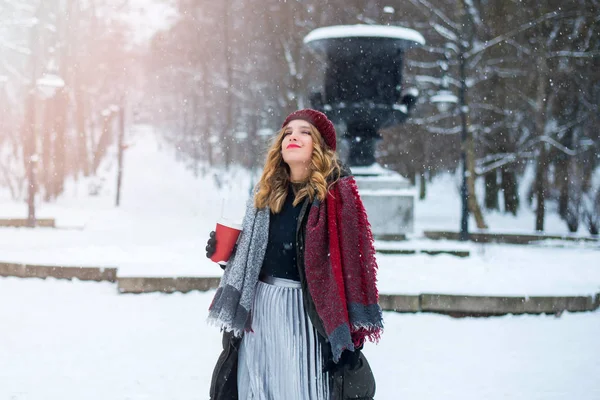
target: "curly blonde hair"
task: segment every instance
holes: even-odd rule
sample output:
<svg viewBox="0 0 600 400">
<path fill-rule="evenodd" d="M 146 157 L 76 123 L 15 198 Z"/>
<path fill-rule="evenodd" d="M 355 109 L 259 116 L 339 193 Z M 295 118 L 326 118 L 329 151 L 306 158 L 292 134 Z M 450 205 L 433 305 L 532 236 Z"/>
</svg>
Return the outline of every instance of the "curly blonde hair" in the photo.
<svg viewBox="0 0 600 400">
<path fill-rule="evenodd" d="M 259 181 L 259 189 L 254 198 L 255 208 L 261 208 L 268 207 L 274 213 L 280 213 L 287 196 L 290 183 L 290 171 L 289 167 L 282 158 L 281 149 L 285 131 L 285 126 L 278 133 L 268 151 L 262 175 Z M 313 150 L 309 168 L 309 176 L 305 184 L 297 193 L 293 203 L 294 207 L 307 197 L 312 201 L 316 198 L 320 201 L 324 201 L 329 189 L 337 179 L 327 181 L 330 177 L 337 178 L 340 174 L 340 168 L 336 153 L 327 146 L 318 130 L 310 123 L 310 135 L 313 140 Z"/>
</svg>

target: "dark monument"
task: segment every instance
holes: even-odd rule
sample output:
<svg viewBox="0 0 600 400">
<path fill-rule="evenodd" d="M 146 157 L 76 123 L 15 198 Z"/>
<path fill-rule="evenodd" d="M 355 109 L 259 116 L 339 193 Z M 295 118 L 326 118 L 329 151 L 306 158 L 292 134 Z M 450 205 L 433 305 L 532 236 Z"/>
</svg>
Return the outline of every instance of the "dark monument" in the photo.
<svg viewBox="0 0 600 400">
<path fill-rule="evenodd" d="M 322 91 L 310 94 L 311 106 L 325 113 L 337 126 L 348 146 L 347 162 L 354 173 L 376 237 L 399 237 L 412 230 L 413 222 L 414 192 L 407 180 L 395 172 L 379 166 L 374 159 L 377 142 L 381 139 L 378 130 L 404 122 L 416 101 L 417 92 L 403 91 L 402 82 L 404 50 L 425 44 L 423 37 L 416 31 L 399 27 L 367 25 L 348 26 L 334 26 L 316 29 L 304 38 L 304 43 L 324 54 L 327 61 Z"/>
<path fill-rule="evenodd" d="M 398 27 L 363 25 L 354 26 L 336 26 L 316 29 L 303 39 L 306 44 L 324 53 L 327 62 L 322 93 L 312 93 L 310 99 L 312 107 L 326 113 L 333 123 L 345 125 L 344 137 L 349 143 L 348 163 L 352 166 L 367 166 L 375 163 L 374 153 L 376 144 L 380 138 L 379 129 L 403 123 L 416 100 L 416 93 L 403 93 L 402 88 L 403 57 L 405 49 L 424 44 L 424 40 L 418 32 Z"/>
</svg>

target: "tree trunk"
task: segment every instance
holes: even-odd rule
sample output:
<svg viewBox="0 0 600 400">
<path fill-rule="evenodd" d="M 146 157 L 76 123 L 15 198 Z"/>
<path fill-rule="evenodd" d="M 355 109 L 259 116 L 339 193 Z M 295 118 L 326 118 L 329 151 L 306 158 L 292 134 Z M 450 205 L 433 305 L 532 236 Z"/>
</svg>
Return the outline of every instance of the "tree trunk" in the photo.
<svg viewBox="0 0 600 400">
<path fill-rule="evenodd" d="M 68 151 L 67 133 L 69 98 L 69 89 L 71 81 L 69 74 L 71 62 L 70 55 L 71 41 L 75 40 L 76 35 L 73 35 L 73 29 L 71 20 L 73 0 L 69 0 L 65 4 L 64 14 L 57 18 L 57 27 L 59 31 L 59 35 L 63 37 L 63 43 L 60 47 L 58 71 L 65 81 L 66 85 L 56 91 L 51 99 L 48 103 L 52 105 L 53 117 L 53 124 L 52 128 L 54 132 L 53 148 L 52 155 L 54 168 L 52 172 L 51 197 L 55 198 L 63 193 L 65 180 L 67 175 Z"/>
<path fill-rule="evenodd" d="M 501 177 L 502 181 L 501 183 L 503 192 L 504 204 L 504 212 L 512 214 L 516 216 L 518 211 L 520 201 L 519 200 L 518 187 L 516 174 L 513 169 L 506 166 L 501 167 Z"/>
<path fill-rule="evenodd" d="M 81 87 L 78 86 L 75 92 L 75 106 L 76 112 L 75 116 L 76 122 L 77 157 L 77 162 L 78 166 L 86 177 L 90 175 L 90 169 L 88 152 L 87 141 L 87 135 L 85 127 L 85 104 Z"/>
<path fill-rule="evenodd" d="M 485 208 L 489 210 L 498 210 L 499 206 L 498 197 L 499 187 L 497 179 L 498 177 L 498 172 L 495 168 L 494 170 L 490 171 L 485 174 L 485 198 L 484 200 L 485 204 Z"/>
<path fill-rule="evenodd" d="M 36 128 L 37 130 L 36 116 L 35 87 L 32 84 L 26 97 L 26 104 L 23 128 L 23 158 L 25 165 L 27 176 L 28 188 L 27 193 L 28 215 L 28 227 L 35 227 L 35 195 L 37 190 L 36 183 L 36 160 L 35 156 L 36 152 Z"/>
<path fill-rule="evenodd" d="M 411 162 L 407 167 L 408 171 L 408 173 L 407 174 L 411 184 L 411 186 L 416 186 L 417 182 L 416 176 L 416 172 L 414 167 Z"/>
<path fill-rule="evenodd" d="M 205 146 L 208 163 L 211 168 L 214 164 L 214 146 L 211 138 L 212 128 L 212 119 L 211 104 L 212 96 L 210 96 L 211 90 L 209 81 L 208 66 L 203 58 L 202 67 L 202 83 L 201 87 L 204 110 L 203 112 L 204 116 L 203 120 L 202 133 L 204 137 L 203 144 Z"/>
<path fill-rule="evenodd" d="M 569 200 L 569 179 L 568 162 L 566 158 L 561 155 L 558 160 L 555 161 L 555 177 L 554 184 L 558 187 L 559 191 L 558 208 L 558 213 L 561 218 L 564 219 L 566 218 Z"/>
<path fill-rule="evenodd" d="M 546 177 L 546 147 L 545 143 L 540 143 L 540 148 L 537 161 L 536 180 L 536 197 L 537 203 L 535 231 L 544 231 L 545 203 Z"/>
<path fill-rule="evenodd" d="M 535 231 L 544 231 L 545 207 L 545 203 L 547 180 L 547 156 L 546 143 L 540 140 L 536 174 L 536 196 L 537 202 Z M 537 62 L 538 66 L 537 73 L 537 88 L 535 114 L 535 127 L 538 138 L 544 137 L 545 119 L 546 89 L 547 81 L 547 65 L 544 56 L 538 56 Z"/>
<path fill-rule="evenodd" d="M 478 229 L 488 229 L 484 219 L 483 214 L 476 198 L 475 185 L 476 174 L 475 171 L 475 153 L 473 136 L 469 128 L 467 136 L 467 164 L 468 172 L 467 177 L 468 199 L 469 212 L 472 213 L 475 219 L 476 223 Z"/>
<path fill-rule="evenodd" d="M 54 140 L 53 159 L 54 169 L 53 173 L 52 196 L 54 199 L 64 191 L 64 184 L 66 176 L 66 149 L 67 143 L 66 139 L 67 123 L 66 119 L 67 115 L 66 110 L 68 106 L 68 96 L 67 92 L 64 88 L 59 90 L 53 99 L 53 103 L 55 108 L 54 130 L 55 136 Z"/>
<path fill-rule="evenodd" d="M 226 72 L 226 108 L 226 122 L 224 131 L 221 139 L 224 147 L 224 156 L 226 169 L 228 168 L 232 162 L 233 141 L 231 140 L 232 136 L 233 122 L 233 109 L 234 105 L 233 90 L 233 56 L 231 53 L 232 48 L 230 38 L 231 21 L 230 14 L 231 5 L 229 1 L 224 1 L 224 18 L 223 22 L 224 36 L 225 64 Z"/>
<path fill-rule="evenodd" d="M 420 200 L 424 200 L 426 197 L 426 173 L 427 172 L 423 171 L 419 174 L 420 182 L 419 188 L 420 188 L 419 194 L 419 198 Z"/>
<path fill-rule="evenodd" d="M 465 152 L 465 159 L 467 172 L 467 199 L 469 212 L 473 214 L 478 229 L 487 229 L 482 212 L 477 201 L 475 187 L 475 181 L 476 177 L 475 168 L 475 153 L 473 133 L 469 126 L 468 115 L 469 110 L 468 105 L 468 91 L 466 71 L 466 61 L 464 53 L 466 49 L 462 48 L 458 58 L 460 74 L 459 110 L 461 115 L 462 135 L 462 140 L 463 152 Z"/>
<path fill-rule="evenodd" d="M 592 177 L 594 173 L 597 161 L 595 160 L 597 156 L 594 151 L 588 151 L 582 155 L 582 164 L 581 162 L 582 170 L 582 190 L 585 192 L 589 192 L 592 187 Z"/>
<path fill-rule="evenodd" d="M 44 201 L 49 201 L 52 197 L 52 179 L 54 167 L 52 153 L 53 155 L 53 139 L 54 117 L 53 103 L 52 99 L 44 101 L 44 121 L 42 129 L 42 134 L 40 140 L 41 153 L 40 166 L 40 186 L 44 186 Z"/>
<path fill-rule="evenodd" d="M 566 220 L 568 228 L 571 233 L 574 233 L 578 231 L 580 221 L 582 220 L 582 200 L 584 191 L 583 186 L 583 169 L 577 157 L 567 157 L 567 163 L 568 179 L 564 185 L 569 187 L 568 196 L 568 204 L 566 214 Z M 576 151 L 580 150 L 579 142 L 577 132 L 571 128 L 567 137 L 566 145 L 576 150 Z"/>
<path fill-rule="evenodd" d="M 94 118 L 90 113 L 89 117 L 85 125 L 87 128 L 89 144 L 89 173 L 94 175 L 95 171 L 93 168 L 94 159 L 95 155 L 95 151 L 98 146 L 97 137 L 98 127 L 101 133 L 103 128 L 98 125 L 103 124 L 104 117 L 100 116 L 102 118 Z M 94 110 L 94 104 L 92 96 L 89 96 L 80 100 L 83 102 L 83 108 L 86 110 Z"/>
<path fill-rule="evenodd" d="M 125 104 L 123 100 L 120 105 L 118 116 L 118 142 L 117 177 L 116 207 L 120 206 L 121 193 L 123 170 L 123 155 L 125 148 L 124 138 L 125 136 Z"/>
<path fill-rule="evenodd" d="M 94 150 L 92 167 L 91 172 L 94 175 L 96 175 L 99 165 L 102 159 L 106 153 L 109 145 L 112 141 L 113 131 L 112 133 L 113 123 L 113 119 L 116 113 L 111 113 L 103 116 L 102 121 L 102 131 L 96 147 Z"/>
<path fill-rule="evenodd" d="M 194 87 L 190 95 L 191 99 L 192 117 L 192 128 L 190 131 L 190 137 L 192 148 L 193 169 L 194 177 L 199 177 L 199 166 L 201 157 L 199 145 L 200 141 L 199 134 L 200 136 L 200 128 L 198 122 L 200 111 L 198 103 L 199 103 L 199 99 L 197 93 L 196 87 L 198 84 L 198 82 L 194 81 Z"/>
<path fill-rule="evenodd" d="M 589 192 L 592 188 L 592 177 L 595 171 L 598 164 L 597 152 L 591 151 L 585 151 L 581 156 L 582 178 L 582 188 L 583 192 Z M 589 137 L 593 134 L 592 129 L 589 129 L 586 127 L 583 133 L 584 136 Z M 600 107 L 597 108 L 600 110 Z"/>
<path fill-rule="evenodd" d="M 95 149 L 95 145 L 91 142 L 88 148 L 88 138 L 93 141 L 93 127 L 90 131 L 89 137 L 86 128 L 86 111 L 92 108 L 87 106 L 84 91 L 84 70 L 83 72 L 79 63 L 76 67 L 68 69 L 72 72 L 72 84 L 75 110 L 76 148 L 76 158 L 71 163 L 74 175 L 81 171 L 85 177 L 89 176 L 91 171 L 90 158 L 93 158 L 93 154 L 89 154 L 91 149 Z M 72 34 L 75 25 L 71 22 L 66 24 L 66 29 L 70 38 L 71 47 L 65 49 L 65 60 L 68 60 L 77 50 L 79 43 L 76 36 Z M 69 0 L 67 3 L 67 14 L 72 13 L 77 19 L 82 15 L 81 8 L 82 6 L 80 1 Z"/>
<path fill-rule="evenodd" d="M 39 72 L 40 58 L 39 24 L 35 24 L 31 29 L 29 41 L 31 52 L 29 68 L 30 83 L 27 88 L 25 99 L 25 108 L 23 128 L 23 160 L 26 168 L 28 187 L 27 195 L 28 213 L 28 227 L 35 227 L 36 223 L 35 197 L 37 190 L 37 166 L 38 162 L 37 149 L 37 137 L 38 121 L 36 95 L 36 82 Z M 44 13 L 44 4 L 40 3 L 36 11 L 36 18 L 39 20 Z"/>
</svg>

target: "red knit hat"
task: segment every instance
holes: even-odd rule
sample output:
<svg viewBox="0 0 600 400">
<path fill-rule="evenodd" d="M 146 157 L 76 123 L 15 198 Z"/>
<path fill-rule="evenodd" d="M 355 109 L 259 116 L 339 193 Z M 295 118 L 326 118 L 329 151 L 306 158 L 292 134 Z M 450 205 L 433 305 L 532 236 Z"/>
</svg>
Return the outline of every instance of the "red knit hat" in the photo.
<svg viewBox="0 0 600 400">
<path fill-rule="evenodd" d="M 308 122 L 315 126 L 323 138 L 327 146 L 336 151 L 336 132 L 333 124 L 324 113 L 313 109 L 301 109 L 303 110 L 298 110 L 292 113 L 287 117 L 282 125 L 282 129 L 291 121 L 300 119 Z"/>
</svg>

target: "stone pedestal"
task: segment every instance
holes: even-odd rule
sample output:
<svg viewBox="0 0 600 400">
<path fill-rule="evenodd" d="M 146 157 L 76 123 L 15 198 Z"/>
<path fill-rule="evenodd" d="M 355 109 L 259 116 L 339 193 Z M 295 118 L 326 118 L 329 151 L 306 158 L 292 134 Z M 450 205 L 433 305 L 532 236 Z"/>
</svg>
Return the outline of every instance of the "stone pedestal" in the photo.
<svg viewBox="0 0 600 400">
<path fill-rule="evenodd" d="M 351 167 L 354 176 L 358 186 L 360 195 L 365 206 L 375 239 L 399 239 L 412 232 L 414 228 L 414 207 L 416 195 L 416 191 L 407 179 L 395 172 L 384 168 L 377 164 L 366 167 Z"/>
</svg>

